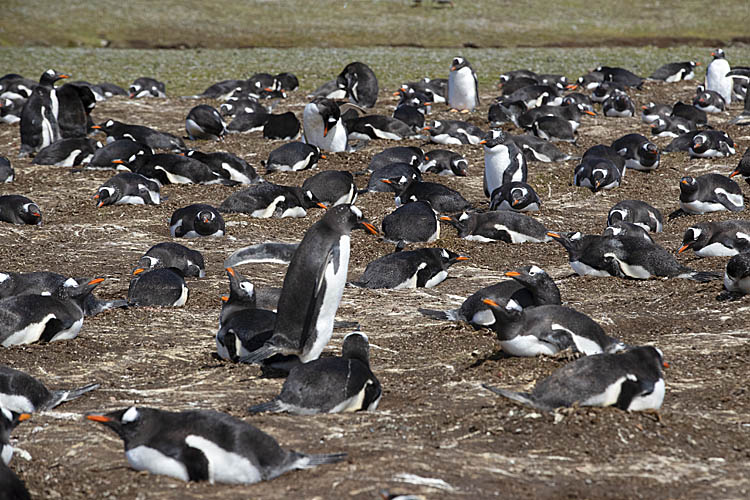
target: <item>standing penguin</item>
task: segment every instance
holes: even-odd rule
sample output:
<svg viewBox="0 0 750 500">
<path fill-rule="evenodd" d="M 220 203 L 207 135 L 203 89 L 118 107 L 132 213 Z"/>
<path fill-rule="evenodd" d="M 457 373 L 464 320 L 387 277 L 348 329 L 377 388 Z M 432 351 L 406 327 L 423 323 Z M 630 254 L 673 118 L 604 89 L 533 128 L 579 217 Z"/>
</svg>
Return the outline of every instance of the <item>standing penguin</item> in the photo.
<svg viewBox="0 0 750 500">
<path fill-rule="evenodd" d="M 38 84 L 33 88 L 32 93 L 22 110 L 20 127 L 21 143 L 19 157 L 23 157 L 36 152 L 56 141 L 61 137 L 57 118 L 59 110 L 59 105 L 54 87 L 55 82 L 68 76 L 49 69 L 42 74 Z"/>
<path fill-rule="evenodd" d="M 457 57 L 453 59 L 449 74 L 448 85 L 448 105 L 452 111 L 460 111 L 464 113 L 472 112 L 479 104 L 478 83 L 476 74 L 468 60 L 461 57 Z"/>
<path fill-rule="evenodd" d="M 732 101 L 733 79 L 731 76 L 726 76 L 731 70 L 730 66 L 725 57 L 725 53 L 721 48 L 711 53 L 714 58 L 708 66 L 706 72 L 706 90 L 715 91 L 719 93 L 724 100 L 728 107 Z"/>
<path fill-rule="evenodd" d="M 341 113 L 337 104 L 332 100 L 325 98 L 317 98 L 305 106 L 303 114 L 303 122 L 304 138 L 306 143 L 316 146 L 321 150 L 331 152 L 341 152 L 346 151 L 347 143 L 347 131 L 341 118 Z"/>
<path fill-rule="evenodd" d="M 528 174 L 527 163 L 522 151 L 502 130 L 491 130 L 480 143 L 484 145 L 485 164 L 483 185 L 485 196 L 489 197 L 498 188 L 503 184 L 511 182 L 526 182 Z"/>
<path fill-rule="evenodd" d="M 337 76 L 337 84 L 338 88 L 345 91 L 347 97 L 351 103 L 367 108 L 372 108 L 376 103 L 378 91 L 378 82 L 375 74 L 370 67 L 363 63 L 359 62 L 352 62 L 346 66 L 342 72 Z"/>
<path fill-rule="evenodd" d="M 250 363 L 258 363 L 276 353 L 297 354 L 303 363 L 317 359 L 332 335 L 334 319 L 346 283 L 350 251 L 350 234 L 353 229 L 361 227 L 373 234 L 377 233 L 375 227 L 363 220 L 361 211 L 353 205 L 339 205 L 328 210 L 322 218 L 308 230 L 294 255 L 286 273 L 277 311 L 277 319 L 272 337 L 258 350 L 240 361 Z"/>
</svg>

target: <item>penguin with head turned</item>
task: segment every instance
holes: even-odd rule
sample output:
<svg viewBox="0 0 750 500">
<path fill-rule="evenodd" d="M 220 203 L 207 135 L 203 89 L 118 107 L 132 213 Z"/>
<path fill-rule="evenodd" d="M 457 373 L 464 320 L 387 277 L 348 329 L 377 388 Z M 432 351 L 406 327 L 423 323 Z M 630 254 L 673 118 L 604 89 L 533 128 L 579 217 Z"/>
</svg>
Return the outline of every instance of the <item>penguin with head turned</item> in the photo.
<svg viewBox="0 0 750 500">
<path fill-rule="evenodd" d="M 335 101 L 325 98 L 316 98 L 305 106 L 303 113 L 303 126 L 304 142 L 316 146 L 322 151 L 333 152 L 341 152 L 346 151 L 348 134 L 345 126 L 341 118 L 341 112 Z"/>
<path fill-rule="evenodd" d="M 345 91 L 347 97 L 351 103 L 367 108 L 372 108 L 376 103 L 378 91 L 378 81 L 376 75 L 368 65 L 360 62 L 352 62 L 346 66 L 338 76 L 336 81 L 339 89 Z"/>
</svg>

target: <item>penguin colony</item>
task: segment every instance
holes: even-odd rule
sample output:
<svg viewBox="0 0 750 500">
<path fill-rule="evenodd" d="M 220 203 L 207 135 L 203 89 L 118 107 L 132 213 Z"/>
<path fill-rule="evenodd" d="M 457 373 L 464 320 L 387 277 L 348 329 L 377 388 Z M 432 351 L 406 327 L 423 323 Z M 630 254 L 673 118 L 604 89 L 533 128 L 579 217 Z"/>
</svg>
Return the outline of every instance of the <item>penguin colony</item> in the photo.
<svg viewBox="0 0 750 500">
<path fill-rule="evenodd" d="M 284 98 L 298 86 L 293 75 L 259 73 L 248 79 L 217 82 L 193 97 L 207 100 L 187 113 L 183 135 L 173 123 L 153 127 L 118 121 L 96 108 L 96 103 L 128 93 L 110 84 L 73 83 L 55 87 L 66 75 L 47 69 L 36 84 L 16 74 L 1 77 L 0 98 L 21 102 L 17 120 L 4 118 L 7 128 L 18 122 L 16 150 L 1 151 L 5 186 L 0 201 L 0 221 L 43 232 L 54 220 L 43 219 L 44 207 L 12 188 L 38 164 L 73 168 L 58 175 L 109 177 L 90 193 L 90 215 L 128 205 L 150 221 L 161 221 L 164 243 L 144 246 L 134 260 L 119 264 L 129 269 L 127 299 L 101 301 L 92 294 L 104 277 L 73 278 L 7 263 L 0 273 L 0 342 L 7 350 L 55 341 L 76 342 L 77 335 L 96 335 L 88 326 L 98 314 L 138 314 L 149 329 L 149 307 L 190 307 L 190 289 L 199 290 L 210 277 L 198 248 L 224 254 L 229 291 L 216 310 L 216 369 L 241 363 L 249 374 L 286 378 L 277 397 L 248 394 L 248 413 L 285 412 L 296 414 L 373 411 L 388 405 L 378 378 L 378 331 L 337 331 L 358 328 L 354 311 L 337 321 L 339 305 L 347 289 L 439 288 L 454 264 L 458 268 L 487 252 L 508 252 L 520 257 L 494 286 L 464 288 L 466 298 L 458 309 L 419 309 L 429 328 L 444 328 L 443 321 L 459 321 L 491 333 L 506 356 L 566 356 L 573 359 L 526 391 L 512 380 L 486 380 L 485 389 L 542 412 L 569 406 L 614 406 L 624 411 L 659 410 L 667 392 L 662 368 L 668 367 L 669 352 L 633 343 L 627 331 L 609 332 L 611 326 L 568 304 L 564 292 L 579 278 L 565 277 L 563 252 L 553 274 L 528 261 L 509 245 L 547 245 L 550 253 L 563 248 L 574 274 L 639 280 L 658 277 L 725 283 L 718 300 L 740 299 L 750 291 L 750 266 L 745 262 L 750 246 L 750 223 L 742 219 L 744 200 L 741 187 L 731 177 L 749 172 L 746 159 L 726 165 L 739 148 L 726 128 L 743 123 L 738 102 L 750 76 L 750 68 L 730 68 L 723 51 L 717 50 L 691 105 L 646 102 L 645 91 L 695 77 L 697 62 L 673 63 L 657 68 L 648 80 L 622 68 L 601 66 L 571 84 L 563 77 L 520 70 L 500 75 L 500 95 L 490 104 L 487 116 L 478 116 L 482 103 L 475 70 L 463 55 L 453 59 L 444 77 L 403 84 L 395 108 L 408 121 L 367 111 L 385 96 L 371 67 L 355 61 L 281 121 L 265 102 Z M 317 455 L 284 449 L 251 421 L 207 408 L 175 412 L 145 398 L 117 408 L 98 397 L 96 404 L 79 406 L 79 416 L 108 427 L 122 439 L 130 467 L 183 480 L 246 484 L 271 479 L 291 471 L 358 459 L 334 448 Z M 107 385 L 116 391 L 118 382 L 101 379 L 77 389 L 50 391 L 28 374 L 0 364 L 0 424 L 3 466 L 11 461 L 10 431 L 30 416 Z M 548 162 L 568 170 L 571 185 L 589 188 L 591 204 L 615 199 L 607 219 L 566 228 L 544 214 L 545 201 L 556 197 L 539 178 Z M 658 171 L 661 155 L 682 155 L 687 163 L 673 200 L 624 200 L 605 196 Z M 296 242 L 263 243 L 239 227 L 266 217 L 295 218 Z M 586 127 L 630 117 L 642 119 L 628 134 L 588 147 Z M 264 158 L 223 145 L 228 134 L 257 133 L 274 146 Z M 129 86 L 129 99 L 164 100 L 168 90 L 162 82 L 142 76 Z M 658 238 L 665 225 L 678 223 L 691 217 L 681 248 L 665 249 Z M 679 260 L 688 249 L 700 257 L 724 257 L 725 269 L 696 270 Z M 256 265 L 288 265 L 280 290 L 266 286 L 266 272 Z M 392 249 L 350 266 L 354 247 L 387 248 Z M 380 196 L 389 209 L 368 215 L 354 203 Z M 336 177 L 325 165 L 331 155 L 358 166 Z M 28 494 L 12 471 L 0 469 L 2 475 L 21 499 Z M 152 216 L 148 209 L 167 203 L 172 220 Z M 44 367 L 24 363 L 20 355 L 13 366 L 44 374 Z M 666 221 L 653 205 L 679 207 Z M 441 228 L 452 236 L 453 248 L 442 248 Z M 180 184 L 212 185 L 216 188 L 182 190 Z M 328 356 L 332 341 L 341 345 L 341 356 Z M 458 278 L 489 271 L 473 267 Z M 491 404 L 511 408 L 515 403 L 494 399 Z M 581 232 L 596 226 L 606 228 L 603 234 Z M 727 212 L 731 218 L 708 219 L 717 212 Z"/>
</svg>

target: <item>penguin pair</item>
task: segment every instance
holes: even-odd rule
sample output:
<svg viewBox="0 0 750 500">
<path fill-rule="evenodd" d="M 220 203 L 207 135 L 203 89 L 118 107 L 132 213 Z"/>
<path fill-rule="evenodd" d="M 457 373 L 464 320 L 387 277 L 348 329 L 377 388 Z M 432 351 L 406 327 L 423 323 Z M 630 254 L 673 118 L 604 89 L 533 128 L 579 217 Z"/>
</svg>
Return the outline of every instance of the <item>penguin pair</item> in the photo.
<svg viewBox="0 0 750 500">
<path fill-rule="evenodd" d="M 27 197 L 20 195 L 2 195 L 0 198 L 0 222 L 5 222 L 20 225 L 42 225 L 42 216 L 41 211 L 37 204 Z"/>
<path fill-rule="evenodd" d="M 345 459 L 346 454 L 312 455 L 282 449 L 274 438 L 248 423 L 224 413 L 206 410 L 191 410 L 180 412 L 171 412 L 150 408 L 134 406 L 104 414 L 89 414 L 85 418 L 104 425 L 114 431 L 124 442 L 126 458 L 131 468 L 168 476 L 185 481 L 207 481 L 211 483 L 249 484 L 272 479 L 291 470 L 312 468 L 322 464 L 335 463 Z"/>
<path fill-rule="evenodd" d="M 503 184 L 492 192 L 490 204 L 490 210 L 512 210 L 520 212 L 535 211 L 539 211 L 541 204 L 541 200 L 531 185 L 524 182 L 514 182 L 516 181 Z"/>
<path fill-rule="evenodd" d="M 224 178 L 227 183 L 231 182 L 250 185 L 262 181 L 253 167 L 243 159 L 229 152 L 218 152 L 206 153 L 196 150 L 192 150 L 185 153 L 186 157 L 197 160 L 206 165 L 218 176 Z"/>
<path fill-rule="evenodd" d="M 166 87 L 164 83 L 153 78 L 147 77 L 138 77 L 129 87 L 129 96 L 131 99 L 138 98 L 150 97 L 165 98 L 167 94 L 165 93 Z"/>
<path fill-rule="evenodd" d="M 227 116 L 234 117 L 241 114 L 252 114 L 254 113 L 267 114 L 271 111 L 264 106 L 255 98 L 248 96 L 234 96 L 229 98 L 219 106 L 219 111 L 222 116 Z"/>
<path fill-rule="evenodd" d="M 485 134 L 480 128 L 470 123 L 456 120 L 435 120 L 430 125 L 423 128 L 428 131 L 432 142 L 445 145 L 476 144 L 480 143 Z"/>
<path fill-rule="evenodd" d="M 211 106 L 206 104 L 202 104 L 192 108 L 187 115 L 185 122 L 185 129 L 190 140 L 219 140 L 227 133 L 226 124 L 217 110 Z"/>
<path fill-rule="evenodd" d="M 471 241 L 488 242 L 501 241 L 514 244 L 527 242 L 538 243 L 550 241 L 546 227 L 536 220 L 523 214 L 511 211 L 490 211 L 492 212 L 466 214 L 465 212 L 458 217 L 441 217 L 440 219 L 448 222 L 458 230 L 458 237 Z"/>
<path fill-rule="evenodd" d="M 79 388 L 50 390 L 38 379 L 24 372 L 0 364 L 0 407 L 18 413 L 31 413 L 50 410 L 65 402 L 68 402 L 100 387 L 97 383 L 88 384 Z"/>
<path fill-rule="evenodd" d="M 170 220 L 170 234 L 174 237 L 196 238 L 197 237 L 222 237 L 225 233 L 225 222 L 218 210 L 210 205 L 200 204 L 192 204 L 174 211 Z"/>
<path fill-rule="evenodd" d="M 661 232 L 663 228 L 664 222 L 663 217 L 660 211 L 647 203 L 639 200 L 624 200 L 617 203 L 609 210 L 607 218 L 607 225 L 613 225 L 622 222 L 634 224 L 650 232 Z"/>
<path fill-rule="evenodd" d="M 97 149 L 97 145 L 96 141 L 86 138 L 69 138 L 67 139 L 61 139 L 40 150 L 33 159 L 32 164 L 37 165 L 51 165 L 65 167 L 70 167 L 89 162 L 93 157 Z"/>
<path fill-rule="evenodd" d="M 528 170 L 526 160 L 520 148 L 501 130 L 492 130 L 479 142 L 483 145 L 485 166 L 483 180 L 484 195 L 489 198 L 493 192 L 504 184 L 512 182 L 527 182 Z"/>
<path fill-rule="evenodd" d="M 399 250 L 370 262 L 361 276 L 351 284 L 359 287 L 377 289 L 391 289 L 430 288 L 436 286 L 446 279 L 448 275 L 448 269 L 455 263 L 468 260 L 467 256 L 460 255 L 443 248 L 422 248 L 417 250 L 407 251 Z"/>
<path fill-rule="evenodd" d="M 527 108 L 524 102 L 520 101 L 513 101 L 506 97 L 498 97 L 490 106 L 488 112 L 488 120 L 491 128 L 497 128 L 510 123 L 519 126 L 518 121 L 521 115 L 525 112 Z"/>
<path fill-rule="evenodd" d="M 624 411 L 637 411 L 660 410 L 665 394 L 665 384 L 662 373 L 662 367 L 668 367 L 660 350 L 651 346 L 642 346 L 628 349 L 621 353 L 605 353 L 584 357 L 567 364 L 536 384 L 531 392 L 515 392 L 482 384 L 488 390 L 535 409 L 550 412 L 560 407 L 583 406 L 614 406 Z"/>
<path fill-rule="evenodd" d="M 471 205 L 460 193 L 440 183 L 424 182 L 417 181 L 413 178 L 408 178 L 402 177 L 390 179 L 383 179 L 382 182 L 395 186 L 395 202 L 397 207 L 416 201 L 428 201 L 435 212 L 442 213 L 454 213 L 469 209 Z"/>
<path fill-rule="evenodd" d="M 382 222 L 383 240 L 398 244 L 405 243 L 429 243 L 437 240 L 440 236 L 440 225 L 436 212 L 428 201 L 415 201 L 403 205 L 384 217 Z"/>
<path fill-rule="evenodd" d="M 137 264 L 137 268 L 142 268 L 145 270 L 150 270 L 160 268 L 177 268 L 185 276 L 205 277 L 205 261 L 202 255 L 199 251 L 190 249 L 180 244 L 172 242 L 163 242 L 155 245 L 148 249 L 146 253 L 140 258 Z"/>
<path fill-rule="evenodd" d="M 625 167 L 636 170 L 645 171 L 655 170 L 659 166 L 660 155 L 658 147 L 641 134 L 631 133 L 633 134 L 627 134 L 615 140 L 611 146 L 617 153 L 625 159 Z"/>
<path fill-rule="evenodd" d="M 160 204 L 160 191 L 159 184 L 139 174 L 128 172 L 122 172 L 114 176 L 105 182 L 97 191 L 93 198 L 97 203 L 97 209 L 107 205 L 120 204 L 149 205 L 156 205 Z"/>
<path fill-rule="evenodd" d="M 658 68 L 648 77 L 653 80 L 660 80 L 669 83 L 686 80 L 691 80 L 695 75 L 695 68 L 701 64 L 700 62 L 692 61 L 687 61 L 683 62 L 678 62 L 666 63 Z"/>
<path fill-rule="evenodd" d="M 263 182 L 233 193 L 223 201 L 219 208 L 221 212 L 231 212 L 245 213 L 255 218 L 286 217 L 305 217 L 308 209 L 315 207 L 326 208 L 323 204 L 312 197 L 312 193 L 303 191 L 301 187 L 279 185 L 268 182 Z"/>
<path fill-rule="evenodd" d="M 165 132 L 161 132 L 145 126 L 129 124 L 110 119 L 100 125 L 96 125 L 92 126 L 93 129 L 100 130 L 108 136 L 108 141 L 118 139 L 127 138 L 149 147 L 153 150 L 160 149 L 180 152 L 186 149 L 184 142 L 180 138 Z"/>
<path fill-rule="evenodd" d="M 689 120 L 679 116 L 671 116 L 661 117 L 656 120 L 650 125 L 652 134 L 656 137 L 671 137 L 675 138 L 681 136 L 681 135 L 690 133 L 691 137 L 698 133 L 696 130 L 696 124 Z M 665 148 L 665 152 L 670 151 L 669 147 Z M 684 150 L 688 150 L 686 146 Z"/>
<path fill-rule="evenodd" d="M 476 74 L 468 60 L 462 57 L 457 57 L 452 60 L 448 81 L 448 89 L 447 104 L 451 110 L 468 113 L 473 111 L 479 104 L 478 81 Z"/>
<path fill-rule="evenodd" d="M 732 256 L 750 251 L 750 221 L 738 220 L 727 220 L 725 221 L 711 221 L 691 226 L 684 233 L 682 246 L 678 250 L 678 254 L 691 248 L 698 257 L 721 256 Z"/>
<path fill-rule="evenodd" d="M 276 148 L 269 154 L 268 158 L 264 164 L 267 172 L 282 171 L 300 171 L 315 168 L 320 159 L 325 157 L 317 146 L 300 142 L 290 142 Z"/>
<path fill-rule="evenodd" d="M 574 131 L 578 129 L 582 115 L 585 114 L 596 117 L 596 113 L 587 109 L 583 104 L 570 103 L 559 106 L 544 105 L 533 108 L 522 114 L 518 119 L 518 125 L 523 128 L 527 129 L 531 129 L 534 121 L 543 116 L 556 116 L 564 119 L 568 121 Z"/>
<path fill-rule="evenodd" d="M 718 174 L 710 173 L 694 178 L 690 176 L 683 177 L 680 181 L 680 210 L 670 214 L 670 219 L 683 214 L 701 214 L 719 211 L 727 211 L 738 212 L 744 210 L 744 199 L 739 185 L 728 177 Z"/>
</svg>

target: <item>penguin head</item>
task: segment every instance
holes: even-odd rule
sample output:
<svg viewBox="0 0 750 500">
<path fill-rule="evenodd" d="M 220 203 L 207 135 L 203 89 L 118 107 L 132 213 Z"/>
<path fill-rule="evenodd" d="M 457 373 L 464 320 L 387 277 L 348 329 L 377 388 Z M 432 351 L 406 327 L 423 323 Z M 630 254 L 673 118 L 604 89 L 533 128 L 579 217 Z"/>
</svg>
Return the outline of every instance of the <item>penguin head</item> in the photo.
<svg viewBox="0 0 750 500">
<path fill-rule="evenodd" d="M 129 443 L 147 439 L 148 436 L 143 435 L 143 430 L 152 419 L 150 418 L 155 410 L 133 406 L 131 407 L 104 414 L 90 414 L 86 416 L 87 419 L 93 421 L 103 424 L 113 430 L 125 442 L 126 448 Z"/>
<path fill-rule="evenodd" d="M 450 164 L 452 172 L 457 176 L 468 176 L 468 161 L 458 154 L 452 158 Z"/>
<path fill-rule="evenodd" d="M 483 138 L 479 143 L 483 145 L 486 150 L 492 151 L 496 146 L 503 145 L 507 138 L 506 134 L 501 130 L 490 130 Z"/>
<path fill-rule="evenodd" d="M 693 137 L 692 145 L 691 143 L 691 149 L 696 152 L 701 152 L 707 149 L 708 143 L 708 137 L 704 134 L 698 134 Z"/>
<path fill-rule="evenodd" d="M 56 82 L 61 79 L 66 79 L 70 77 L 66 74 L 60 73 L 53 69 L 47 69 L 41 76 L 39 80 L 40 84 L 48 86 L 52 86 Z"/>
<path fill-rule="evenodd" d="M 523 309 L 514 299 L 510 299 L 504 307 L 503 307 L 491 298 L 486 298 L 481 301 L 489 307 L 496 319 L 500 324 L 510 323 L 518 320 L 523 313 Z"/>
<path fill-rule="evenodd" d="M 367 336 L 360 332 L 352 332 L 344 337 L 342 345 L 342 358 L 347 359 L 357 359 L 369 366 L 369 341 Z"/>
<path fill-rule="evenodd" d="M 244 305 L 254 308 L 256 303 L 256 295 L 254 285 L 243 276 L 235 269 L 231 267 L 227 267 L 226 270 L 230 285 L 230 294 L 224 301 L 225 304 L 240 302 Z"/>
<path fill-rule="evenodd" d="M 593 184 L 591 188 L 593 192 L 602 189 L 613 181 L 613 171 L 611 162 L 600 162 L 592 169 L 592 178 Z"/>
<path fill-rule="evenodd" d="M 697 180 L 690 176 L 686 176 L 681 178 L 680 183 L 680 191 L 688 193 L 693 192 L 697 190 L 698 186 Z"/>
<path fill-rule="evenodd" d="M 363 229 L 372 234 L 378 234 L 378 230 L 364 218 L 360 209 L 354 205 L 342 204 L 329 209 L 323 217 L 320 222 L 327 224 L 335 229 L 342 234 L 346 234 L 355 229 Z"/>
<path fill-rule="evenodd" d="M 470 63 L 465 58 L 458 56 L 453 59 L 452 62 L 451 66 L 450 71 L 457 71 L 465 67 L 471 67 Z"/>
<path fill-rule="evenodd" d="M 528 286 L 533 286 L 539 282 L 549 278 L 546 272 L 542 269 L 535 265 L 527 265 L 513 271 L 509 271 L 505 273 L 505 276 L 509 277 L 522 284 Z"/>
<path fill-rule="evenodd" d="M 714 59 L 725 59 L 725 52 L 721 48 L 714 50 L 711 55 L 712 55 Z"/>
<path fill-rule="evenodd" d="M 4 445 L 9 443 L 10 439 L 10 434 L 15 427 L 21 422 L 30 419 L 31 415 L 28 413 L 18 413 L 10 410 L 4 407 L 0 406 L 0 448 Z"/>
<path fill-rule="evenodd" d="M 444 125 L 441 121 L 435 120 L 434 119 L 429 126 L 425 126 L 422 130 L 427 130 L 430 134 L 431 135 L 435 135 L 439 134 L 443 132 Z"/>
<path fill-rule="evenodd" d="M 470 257 L 458 254 L 449 250 L 445 249 L 434 249 L 439 251 L 439 255 L 441 263 L 442 269 L 446 269 L 451 266 L 457 262 L 463 261 L 470 260 Z"/>
<path fill-rule="evenodd" d="M 316 98 L 311 104 L 321 117 L 324 128 L 323 137 L 327 136 L 328 132 L 338 123 L 341 117 L 341 113 L 339 107 L 333 100 L 325 98 Z"/>
<path fill-rule="evenodd" d="M 97 203 L 97 208 L 101 208 L 101 207 L 115 203 L 118 199 L 117 194 L 117 189 L 112 186 L 101 186 L 98 191 L 93 198 Z"/>
<path fill-rule="evenodd" d="M 35 225 L 42 225 L 42 215 L 40 209 L 36 203 L 31 202 L 20 205 L 18 215 L 22 221 L 26 224 Z"/>
<path fill-rule="evenodd" d="M 710 239 L 712 235 L 706 226 L 702 224 L 689 227 L 685 232 L 683 238 L 682 246 L 679 248 L 677 253 L 681 253 L 691 247 L 695 248 L 696 245 L 703 247 Z"/>
<path fill-rule="evenodd" d="M 144 255 L 138 261 L 136 269 L 140 269 L 149 270 L 161 267 L 165 267 L 161 260 L 157 258 L 152 256 Z"/>
<path fill-rule="evenodd" d="M 641 147 L 641 149 L 646 157 L 651 157 L 658 156 L 659 151 L 657 146 L 654 144 L 650 142 L 645 142 Z"/>
<path fill-rule="evenodd" d="M 512 208 L 521 208 L 522 203 L 526 200 L 529 195 L 529 190 L 523 186 L 513 187 L 510 191 L 511 203 Z"/>
<path fill-rule="evenodd" d="M 57 296 L 63 299 L 71 299 L 78 303 L 82 307 L 83 302 L 88 296 L 101 282 L 105 281 L 105 278 L 101 277 L 95 278 L 82 278 L 76 279 L 76 285 L 71 286 L 65 285 L 59 288 L 56 293 Z"/>
<path fill-rule="evenodd" d="M 636 363 L 640 365 L 649 366 L 653 367 L 657 373 L 661 376 L 662 368 L 668 368 L 670 367 L 669 363 L 665 362 L 663 353 L 660 349 L 653 346 L 639 346 L 630 348 L 625 351 L 625 354 L 635 357 L 637 361 Z"/>
</svg>

